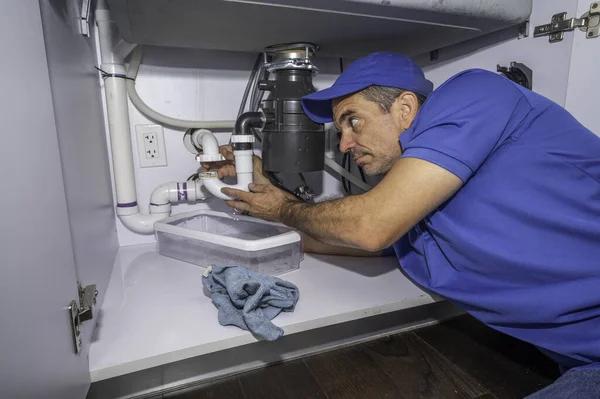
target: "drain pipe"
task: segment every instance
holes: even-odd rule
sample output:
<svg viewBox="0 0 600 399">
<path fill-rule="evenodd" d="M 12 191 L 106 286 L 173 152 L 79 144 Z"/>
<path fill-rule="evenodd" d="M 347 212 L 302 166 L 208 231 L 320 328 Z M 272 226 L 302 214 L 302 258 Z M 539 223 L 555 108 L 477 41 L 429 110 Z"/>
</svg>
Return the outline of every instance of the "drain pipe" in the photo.
<svg viewBox="0 0 600 399">
<path fill-rule="evenodd" d="M 120 40 L 117 28 L 107 9 L 97 9 L 95 14 L 98 27 L 102 70 L 106 73 L 104 81 L 111 149 L 117 205 L 116 214 L 124 225 L 132 231 L 142 234 L 152 234 L 154 230 L 153 223 L 170 215 L 171 209 L 171 202 L 190 201 L 206 198 L 206 194 L 201 188 L 201 182 L 167 183 L 158 187 L 152 194 L 150 208 L 150 214 L 142 214 L 139 209 L 136 190 L 127 98 L 124 59 L 114 51 Z"/>
<path fill-rule="evenodd" d="M 202 149 L 203 154 L 196 157 L 197 161 L 204 163 L 222 161 L 226 159 L 220 154 L 219 149 L 219 145 L 217 140 L 213 133 L 209 130 L 205 129 L 200 129 L 192 132 L 191 137 L 192 144 L 196 147 Z"/>
<path fill-rule="evenodd" d="M 220 199 L 229 200 L 234 199 L 220 192 L 222 188 L 231 188 L 245 191 L 249 191 L 248 185 L 253 182 L 253 150 L 254 136 L 251 128 L 257 128 L 262 129 L 266 121 L 265 115 L 261 112 L 246 112 L 237 119 L 231 141 L 233 146 L 237 179 L 236 185 L 229 185 L 222 182 L 218 177 L 217 172 L 213 171 L 202 173 L 201 178 L 202 183 L 211 194 Z M 216 162 L 203 154 L 196 157 L 199 162 Z M 215 154 L 207 154 L 203 151 L 206 155 L 211 156 Z"/>
</svg>

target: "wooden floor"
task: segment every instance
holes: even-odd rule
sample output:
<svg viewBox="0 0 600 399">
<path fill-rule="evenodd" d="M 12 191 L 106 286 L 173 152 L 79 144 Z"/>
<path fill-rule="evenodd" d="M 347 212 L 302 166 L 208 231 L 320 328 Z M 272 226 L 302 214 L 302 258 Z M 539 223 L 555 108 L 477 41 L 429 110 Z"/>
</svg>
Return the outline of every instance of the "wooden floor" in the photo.
<svg viewBox="0 0 600 399">
<path fill-rule="evenodd" d="M 163 395 L 152 399 L 310 399 L 431 398 L 460 398 L 499 399 L 522 398 L 550 384 L 558 375 L 557 367 L 533 347 L 490 329 L 467 315 L 442 324 L 385 338 L 370 342 L 246 373 L 196 387 Z"/>
</svg>

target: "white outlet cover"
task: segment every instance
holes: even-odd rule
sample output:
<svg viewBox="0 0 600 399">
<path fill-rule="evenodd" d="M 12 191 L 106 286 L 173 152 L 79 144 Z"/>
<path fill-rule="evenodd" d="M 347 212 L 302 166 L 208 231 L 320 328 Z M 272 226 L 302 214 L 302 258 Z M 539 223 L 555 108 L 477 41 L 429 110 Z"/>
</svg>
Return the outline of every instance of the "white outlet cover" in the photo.
<svg viewBox="0 0 600 399">
<path fill-rule="evenodd" d="M 167 166 L 166 146 L 165 145 L 163 127 L 159 125 L 135 125 L 136 133 L 139 164 L 141 168 Z"/>
</svg>

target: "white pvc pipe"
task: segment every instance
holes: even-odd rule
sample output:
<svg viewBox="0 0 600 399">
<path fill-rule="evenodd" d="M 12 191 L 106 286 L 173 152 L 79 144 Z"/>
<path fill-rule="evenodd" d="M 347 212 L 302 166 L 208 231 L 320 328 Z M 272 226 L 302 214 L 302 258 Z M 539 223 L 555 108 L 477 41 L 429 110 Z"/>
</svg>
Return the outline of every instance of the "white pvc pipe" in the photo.
<svg viewBox="0 0 600 399">
<path fill-rule="evenodd" d="M 162 184 L 153 191 L 150 198 L 150 212 L 153 214 L 170 212 L 171 203 L 176 203 L 185 201 L 194 202 L 201 199 L 205 199 L 207 196 L 202 188 L 203 186 L 201 181 L 188 181 L 184 182 L 170 182 Z"/>
<path fill-rule="evenodd" d="M 171 213 L 171 207 L 173 203 L 186 202 L 193 202 L 207 197 L 207 193 L 203 189 L 202 182 L 198 181 L 189 181 L 185 182 L 170 182 L 159 185 L 151 194 L 150 207 L 150 215 L 139 213 L 128 215 L 121 215 L 120 219 L 127 228 L 137 233 L 144 234 L 152 234 L 154 231 L 154 223 L 164 218 L 168 217 Z"/>
<path fill-rule="evenodd" d="M 332 159 L 325 155 L 325 164 L 349 181 L 365 191 L 369 191 L 372 187 L 365 183 L 360 180 L 360 179 L 353 175 Z"/>
<path fill-rule="evenodd" d="M 131 231 L 140 234 L 154 234 L 154 223 L 170 215 L 168 214 L 148 214 L 136 213 L 129 215 L 120 215 L 119 217 L 124 226 Z"/>
<path fill-rule="evenodd" d="M 117 55 L 118 57 L 124 60 L 137 46 L 137 44 L 128 42 L 122 39 L 120 39 L 114 44 L 113 49 L 113 50 Z"/>
<path fill-rule="evenodd" d="M 141 61 L 142 53 L 142 46 L 138 45 L 134 50 L 131 58 L 128 70 L 127 75 L 131 79 L 127 81 L 127 92 L 134 106 L 144 115 L 148 118 L 154 121 L 171 127 L 187 129 L 192 128 L 219 129 L 230 129 L 234 127 L 236 121 L 202 121 L 184 120 L 170 117 L 154 110 L 147 105 L 140 97 L 135 86 L 135 82 Z"/>
<path fill-rule="evenodd" d="M 150 214 L 141 214 L 137 201 L 129 119 L 125 80 L 121 77 L 109 77 L 105 77 L 105 93 L 107 105 L 107 112 L 117 204 L 117 215 L 123 224 L 131 231 L 142 234 L 152 234 L 154 230 L 154 223 L 170 215 L 171 211 L 171 203 L 196 200 L 206 198 L 206 194 L 203 190 L 201 182 L 171 182 L 160 185 L 151 195 Z M 123 75 L 125 71 L 123 60 L 114 50 L 115 43 L 119 43 L 118 32 L 108 10 L 98 9 L 96 13 L 100 43 L 101 61 L 101 67 L 106 73 Z"/>
<path fill-rule="evenodd" d="M 107 77 L 104 81 L 111 149 L 113 165 L 118 217 L 139 213 L 135 184 L 131 138 L 129 128 L 129 117 L 125 83 L 125 79 L 114 77 Z M 101 69 L 110 74 L 125 74 L 125 68 L 122 61 L 111 49 L 117 40 L 118 34 L 115 23 L 111 19 L 109 10 L 96 10 L 101 57 Z"/>
<path fill-rule="evenodd" d="M 193 132 L 191 136 L 192 143 L 197 146 L 202 147 L 203 155 L 207 155 L 216 156 L 220 155 L 219 149 L 219 145 L 217 139 L 211 131 L 206 129 L 200 129 Z"/>
<path fill-rule="evenodd" d="M 223 200 L 232 200 L 233 198 L 222 193 L 221 188 L 229 188 L 241 190 L 248 192 L 249 190 L 248 185 L 253 182 L 253 150 L 241 150 L 239 151 L 234 151 L 236 173 L 237 177 L 237 183 L 234 185 L 229 185 L 222 182 L 214 173 L 202 178 L 202 183 L 211 194 Z"/>
</svg>

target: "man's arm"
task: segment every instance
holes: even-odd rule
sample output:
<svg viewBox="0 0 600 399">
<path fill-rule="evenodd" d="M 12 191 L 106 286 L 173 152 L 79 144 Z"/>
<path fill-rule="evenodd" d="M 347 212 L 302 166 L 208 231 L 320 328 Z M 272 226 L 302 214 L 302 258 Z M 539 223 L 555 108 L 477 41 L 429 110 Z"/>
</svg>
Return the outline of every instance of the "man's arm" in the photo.
<svg viewBox="0 0 600 399">
<path fill-rule="evenodd" d="M 382 251 L 371 252 L 362 250 L 360 249 L 343 246 L 337 246 L 323 243 L 312 238 L 304 233 L 301 233 L 302 244 L 304 252 L 310 253 L 330 255 L 352 256 L 361 257 L 378 257 L 382 255 Z"/>
<path fill-rule="evenodd" d="M 421 220 L 444 202 L 459 189 L 462 183 L 459 178 L 437 165 L 416 158 L 401 158 L 379 184 L 367 193 L 317 204 L 290 203 L 283 207 L 281 221 L 285 224 L 293 226 L 315 238 L 329 244 L 338 245 L 347 245 L 369 251 L 378 251 L 391 245 Z"/>
<path fill-rule="evenodd" d="M 240 200 L 228 201 L 228 205 L 264 219 L 276 221 L 298 229 L 317 240 L 327 244 L 351 247 L 370 252 L 377 252 L 391 245 L 410 230 L 417 223 L 451 197 L 461 187 L 462 182 L 457 176 L 434 164 L 417 158 L 400 158 L 383 180 L 367 193 L 315 204 L 305 203 L 271 185 L 252 185 L 250 194 L 239 190 L 223 189 L 224 193 Z"/>
</svg>

